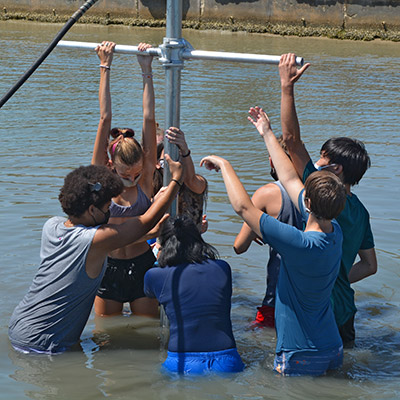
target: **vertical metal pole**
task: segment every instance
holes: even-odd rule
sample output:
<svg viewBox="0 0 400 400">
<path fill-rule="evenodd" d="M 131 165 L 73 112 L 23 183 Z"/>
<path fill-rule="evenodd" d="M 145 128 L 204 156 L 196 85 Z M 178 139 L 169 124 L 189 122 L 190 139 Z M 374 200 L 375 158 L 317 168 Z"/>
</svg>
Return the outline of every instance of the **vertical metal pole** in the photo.
<svg viewBox="0 0 400 400">
<path fill-rule="evenodd" d="M 161 47 L 162 56 L 160 59 L 165 69 L 165 130 L 172 126 L 180 127 L 180 101 L 181 79 L 181 70 L 183 67 L 183 60 L 181 54 L 184 46 L 182 38 L 182 0 L 167 0 L 166 25 L 166 36 Z M 168 319 L 162 306 L 160 308 L 161 344 L 164 349 L 166 345 L 166 337 L 164 337 L 165 328 L 168 327 Z M 173 160 L 177 160 L 179 156 L 179 152 L 177 146 L 171 144 L 164 138 L 164 152 L 170 155 Z M 164 186 L 168 185 L 171 179 L 169 168 L 165 167 L 164 170 L 163 182 Z M 172 216 L 176 216 L 177 212 L 177 203 L 175 199 L 168 212 Z"/>
<path fill-rule="evenodd" d="M 171 126 L 180 127 L 180 101 L 181 79 L 181 70 L 183 67 L 183 60 L 181 56 L 181 51 L 184 46 L 182 39 L 182 0 L 167 0 L 166 29 L 166 36 L 163 41 L 162 50 L 163 56 L 161 60 L 165 69 L 165 130 Z M 169 154 L 173 160 L 177 160 L 179 156 L 179 152 L 177 146 L 171 144 L 164 138 L 164 145 L 165 153 Z M 171 176 L 168 168 L 164 168 L 164 186 L 170 182 Z M 172 205 L 170 211 L 170 216 L 176 216 L 176 200 Z"/>
</svg>

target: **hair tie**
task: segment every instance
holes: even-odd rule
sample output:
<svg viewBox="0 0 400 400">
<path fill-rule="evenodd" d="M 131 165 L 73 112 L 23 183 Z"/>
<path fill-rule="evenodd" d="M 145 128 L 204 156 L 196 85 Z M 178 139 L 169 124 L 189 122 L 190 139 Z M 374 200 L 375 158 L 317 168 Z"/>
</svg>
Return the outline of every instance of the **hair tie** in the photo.
<svg viewBox="0 0 400 400">
<path fill-rule="evenodd" d="M 111 151 L 111 155 L 113 158 L 115 151 L 115 150 L 119 142 L 118 140 L 117 142 L 113 144 Z"/>
<path fill-rule="evenodd" d="M 118 145 L 121 141 L 122 139 L 123 141 L 124 137 L 121 133 L 121 136 L 120 134 L 116 140 L 116 142 L 112 145 L 111 150 L 111 156 L 113 159 L 115 152 L 115 151 Z"/>
</svg>

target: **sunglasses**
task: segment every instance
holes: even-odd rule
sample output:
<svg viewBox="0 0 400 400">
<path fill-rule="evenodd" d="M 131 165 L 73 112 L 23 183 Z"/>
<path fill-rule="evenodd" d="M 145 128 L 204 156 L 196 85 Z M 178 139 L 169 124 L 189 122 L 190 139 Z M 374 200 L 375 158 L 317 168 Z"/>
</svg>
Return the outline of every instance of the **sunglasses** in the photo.
<svg viewBox="0 0 400 400">
<path fill-rule="evenodd" d="M 113 128 L 112 130 L 111 128 L 110 134 L 114 139 L 122 135 L 125 137 L 123 138 L 130 138 L 135 136 L 135 133 L 133 129 L 129 128 Z"/>
</svg>

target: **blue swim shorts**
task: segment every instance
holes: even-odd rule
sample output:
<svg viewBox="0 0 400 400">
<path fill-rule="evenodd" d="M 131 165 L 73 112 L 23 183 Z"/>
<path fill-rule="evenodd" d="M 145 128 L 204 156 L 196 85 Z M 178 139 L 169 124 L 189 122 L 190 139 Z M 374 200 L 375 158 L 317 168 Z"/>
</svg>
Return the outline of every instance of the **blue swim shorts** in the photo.
<svg viewBox="0 0 400 400">
<path fill-rule="evenodd" d="M 324 351 L 281 352 L 276 355 L 274 361 L 274 370 L 286 376 L 291 376 L 310 375 L 317 376 L 325 374 L 327 370 L 336 369 L 341 367 L 343 360 L 343 346 L 332 350 Z"/>
<path fill-rule="evenodd" d="M 187 375 L 196 375 L 210 373 L 229 373 L 240 372 L 244 369 L 244 365 L 236 348 L 211 352 L 172 352 L 168 351 L 168 357 L 162 365 L 165 371 Z"/>
</svg>

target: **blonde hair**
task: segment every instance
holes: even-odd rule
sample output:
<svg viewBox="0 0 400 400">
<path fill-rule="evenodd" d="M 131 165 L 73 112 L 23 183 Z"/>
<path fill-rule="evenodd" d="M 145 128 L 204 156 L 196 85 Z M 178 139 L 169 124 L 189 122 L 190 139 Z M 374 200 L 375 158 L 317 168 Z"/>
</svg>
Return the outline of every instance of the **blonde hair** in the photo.
<svg viewBox="0 0 400 400">
<path fill-rule="evenodd" d="M 131 166 L 142 160 L 143 156 L 143 150 L 139 142 L 135 138 L 131 137 L 124 137 L 124 135 L 120 135 L 110 143 L 108 148 L 111 159 L 113 163 L 117 162 L 129 166 Z"/>
</svg>

